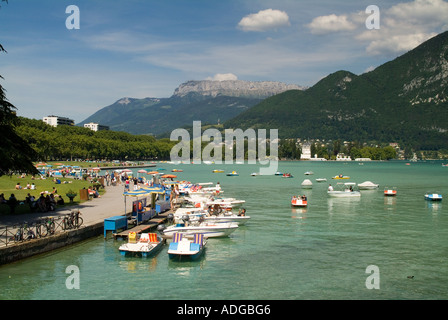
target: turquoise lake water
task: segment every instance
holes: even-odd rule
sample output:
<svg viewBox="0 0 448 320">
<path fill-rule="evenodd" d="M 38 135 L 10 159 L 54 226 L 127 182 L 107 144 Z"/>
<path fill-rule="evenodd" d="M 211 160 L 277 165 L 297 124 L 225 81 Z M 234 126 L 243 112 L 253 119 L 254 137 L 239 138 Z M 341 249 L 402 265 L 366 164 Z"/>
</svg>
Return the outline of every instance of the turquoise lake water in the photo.
<svg viewBox="0 0 448 320">
<path fill-rule="evenodd" d="M 167 244 L 155 258 L 122 257 L 117 250 L 122 241 L 100 236 L 63 249 L 0 267 L 0 299 L 108 299 L 219 300 L 376 299 L 448 299 L 448 206 L 445 202 L 432 203 L 424 200 L 424 193 L 437 191 L 448 198 L 448 167 L 441 167 L 441 162 L 420 162 L 407 164 L 401 161 L 383 162 L 366 162 L 362 165 L 356 162 L 300 162 L 279 162 L 279 171 L 292 173 L 295 178 L 287 179 L 277 176 L 249 176 L 253 172 L 258 171 L 259 165 L 156 165 L 169 171 L 174 168 L 185 170 L 177 174 L 180 179 L 195 182 L 220 182 L 226 196 L 247 200 L 244 206 L 252 219 L 227 238 L 209 239 L 205 255 L 197 262 L 177 262 L 168 260 Z M 339 174 L 349 175 L 352 179 L 345 181 L 361 183 L 367 180 L 380 184 L 379 190 L 363 190 L 360 199 L 330 199 L 326 192 L 329 183 L 337 184 L 331 177 Z M 76 266 L 79 270 L 79 289 L 67 289 L 66 280 L 71 275 L 65 272 L 68 266 Z M 305 194 L 308 198 L 308 208 L 294 209 L 290 206 L 291 195 Z M 366 283 L 371 273 L 365 270 L 372 265 L 378 267 L 375 282 L 380 288 L 369 289 Z M 383 191 L 386 186 L 397 188 L 397 197 L 384 197 Z M 236 170 L 240 176 L 229 177 L 222 173 L 211 173 L 219 167 L 228 172 Z M 307 178 L 313 181 L 313 189 L 302 189 L 300 183 Z M 315 178 L 327 178 L 327 182 L 317 183 Z M 305 176 L 305 171 L 313 171 L 315 175 Z"/>
</svg>

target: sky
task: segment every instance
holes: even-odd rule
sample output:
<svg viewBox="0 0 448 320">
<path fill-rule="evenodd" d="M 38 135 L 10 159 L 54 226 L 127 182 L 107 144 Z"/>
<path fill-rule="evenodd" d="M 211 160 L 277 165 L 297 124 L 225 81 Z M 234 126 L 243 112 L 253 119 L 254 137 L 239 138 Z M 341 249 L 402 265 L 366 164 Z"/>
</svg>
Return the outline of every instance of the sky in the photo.
<svg viewBox="0 0 448 320">
<path fill-rule="evenodd" d="M 414 48 L 435 35 L 448 30 L 448 1 L 432 0 L 397 1 L 393 0 L 274 0 L 69 0 L 11 0 L 0 3 L 0 43 L 8 53 L 0 53 L 0 83 L 6 90 L 7 99 L 16 107 L 18 116 L 37 119 L 50 115 L 68 117 L 79 123 L 97 111 L 124 97 L 141 98 L 149 97 L 162 98 L 170 97 L 179 85 L 190 80 L 223 80 L 276 81 L 304 86 L 311 86 L 334 71 L 345 70 L 358 74 L 368 72 Z"/>
</svg>

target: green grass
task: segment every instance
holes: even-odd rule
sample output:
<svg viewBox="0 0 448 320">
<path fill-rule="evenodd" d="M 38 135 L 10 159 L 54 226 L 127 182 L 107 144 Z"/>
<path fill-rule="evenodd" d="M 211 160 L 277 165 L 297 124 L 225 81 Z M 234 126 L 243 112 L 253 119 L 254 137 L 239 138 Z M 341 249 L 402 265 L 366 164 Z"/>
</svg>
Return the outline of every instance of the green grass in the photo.
<svg viewBox="0 0 448 320">
<path fill-rule="evenodd" d="M 46 179 L 42 180 L 36 176 L 34 180 L 32 180 L 32 176 L 28 175 L 24 178 L 21 178 L 20 175 L 15 175 L 11 176 L 0 176 L 0 194 L 3 193 L 7 201 L 13 193 L 19 202 L 24 202 L 28 194 L 29 193 L 37 199 L 40 195 L 41 192 L 48 191 L 50 194 L 53 190 L 54 186 L 57 190 L 57 194 L 62 196 L 67 206 L 81 203 L 79 189 L 87 188 L 93 184 L 89 181 L 83 180 L 75 180 L 72 178 L 58 178 L 61 182 L 61 184 L 56 184 L 51 177 Z M 16 206 L 15 214 L 21 214 L 30 213 L 31 211 L 28 204 Z M 10 215 L 10 207 L 4 204 L 0 204 L 0 215 Z M 69 199 L 65 194 L 70 190 L 74 191 L 77 195 L 74 199 L 73 204 L 69 204 Z M 31 184 L 33 182 L 36 186 L 36 190 L 23 189 L 28 183 Z M 16 190 L 15 187 L 19 182 L 22 187 L 21 190 Z M 99 193 L 104 195 L 104 189 L 100 188 Z"/>
</svg>

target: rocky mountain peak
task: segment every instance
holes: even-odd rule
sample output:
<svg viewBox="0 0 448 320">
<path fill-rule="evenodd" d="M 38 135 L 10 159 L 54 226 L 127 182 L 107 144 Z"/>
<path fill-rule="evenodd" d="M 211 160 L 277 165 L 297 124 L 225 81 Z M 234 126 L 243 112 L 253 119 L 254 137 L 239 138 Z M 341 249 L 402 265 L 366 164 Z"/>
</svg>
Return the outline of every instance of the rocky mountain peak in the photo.
<svg viewBox="0 0 448 320">
<path fill-rule="evenodd" d="M 263 99 L 289 90 L 303 90 L 306 88 L 292 84 L 286 84 L 281 82 L 263 81 L 258 82 L 238 80 L 227 80 L 221 81 L 209 80 L 195 81 L 187 81 L 174 90 L 174 96 L 183 97 L 191 93 L 214 97 L 221 95 L 225 96 L 238 97 L 259 98 Z"/>
</svg>

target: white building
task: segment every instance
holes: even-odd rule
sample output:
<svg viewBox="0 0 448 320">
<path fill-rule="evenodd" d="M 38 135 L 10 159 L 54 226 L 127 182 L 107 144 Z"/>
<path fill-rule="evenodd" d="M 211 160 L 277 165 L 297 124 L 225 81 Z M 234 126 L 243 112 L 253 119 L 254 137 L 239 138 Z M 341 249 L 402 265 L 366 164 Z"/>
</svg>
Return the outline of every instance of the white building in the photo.
<svg viewBox="0 0 448 320">
<path fill-rule="evenodd" d="M 44 122 L 51 126 L 56 127 L 59 125 L 68 125 L 72 126 L 75 124 L 73 120 L 65 117 L 61 117 L 52 115 L 43 118 L 43 122 Z"/>
<path fill-rule="evenodd" d="M 84 124 L 84 127 L 87 128 L 88 128 L 93 131 L 108 130 L 109 130 L 109 126 L 99 125 L 101 124 L 91 122 L 91 123 Z"/>
<path fill-rule="evenodd" d="M 302 151 L 300 159 L 303 160 L 310 160 L 311 158 L 311 143 L 306 143 L 302 144 Z"/>
<path fill-rule="evenodd" d="M 346 155 L 342 153 L 338 153 L 336 159 L 336 161 L 352 161 L 351 157 L 350 156 L 346 156 Z"/>
</svg>

